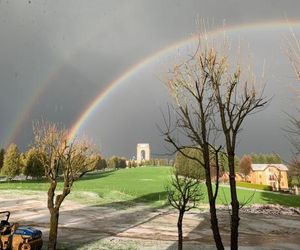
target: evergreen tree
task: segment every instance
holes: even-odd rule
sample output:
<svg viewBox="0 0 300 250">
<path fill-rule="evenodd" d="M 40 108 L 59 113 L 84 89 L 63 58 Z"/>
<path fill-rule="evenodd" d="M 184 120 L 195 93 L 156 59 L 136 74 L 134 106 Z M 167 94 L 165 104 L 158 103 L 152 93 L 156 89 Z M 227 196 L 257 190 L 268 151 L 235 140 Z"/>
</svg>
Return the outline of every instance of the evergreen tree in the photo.
<svg viewBox="0 0 300 250">
<path fill-rule="evenodd" d="M 262 154 L 260 154 L 259 153 L 258 158 L 257 160 L 259 164 L 263 164 L 267 163 L 267 159 L 266 155 Z"/>
<path fill-rule="evenodd" d="M 4 156 L 4 158 L 2 170 L 2 174 L 3 174 L 9 177 L 14 177 L 20 173 L 20 156 L 19 151 L 16 144 L 10 144 Z"/>
<path fill-rule="evenodd" d="M 250 155 L 252 159 L 252 163 L 254 164 L 258 164 L 259 162 L 258 158 L 258 154 L 253 153 Z"/>
<path fill-rule="evenodd" d="M 263 162 L 269 164 L 274 163 L 273 160 L 273 155 L 271 154 L 263 154 L 265 158 L 265 162 Z"/>
<path fill-rule="evenodd" d="M 196 179 L 200 179 L 201 180 L 205 179 L 205 175 L 204 170 L 197 162 L 186 157 L 181 153 L 179 151 L 176 156 L 175 163 L 176 172 L 180 175 Z M 182 151 L 192 157 L 199 158 L 197 159 L 202 159 L 202 155 L 198 150 L 190 149 L 187 148 Z"/>
<path fill-rule="evenodd" d="M 253 153 L 250 155 L 252 159 L 252 163 L 257 164 L 277 164 L 282 163 L 282 161 L 279 155 L 271 153 L 269 154 L 255 154 Z"/>
<path fill-rule="evenodd" d="M 281 157 L 277 154 L 274 155 L 274 161 L 276 162 L 273 162 L 279 164 L 283 162 L 282 161 Z"/>
<path fill-rule="evenodd" d="M 44 174 L 44 168 L 40 160 L 38 154 L 40 153 L 35 149 L 30 149 L 26 154 L 24 158 L 22 171 L 23 173 L 26 177 L 30 176 L 35 177 L 42 177 Z M 21 158 L 22 160 L 22 157 Z"/>
</svg>

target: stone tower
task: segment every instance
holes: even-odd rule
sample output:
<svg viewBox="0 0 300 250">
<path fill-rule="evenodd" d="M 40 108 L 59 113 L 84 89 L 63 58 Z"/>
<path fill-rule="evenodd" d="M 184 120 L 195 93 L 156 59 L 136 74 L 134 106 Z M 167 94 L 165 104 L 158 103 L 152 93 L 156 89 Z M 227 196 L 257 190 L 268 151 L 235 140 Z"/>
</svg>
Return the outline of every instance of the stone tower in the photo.
<svg viewBox="0 0 300 250">
<path fill-rule="evenodd" d="M 146 143 L 139 143 L 141 144 L 137 144 L 137 163 L 141 163 L 142 161 L 146 161 L 150 160 L 150 145 Z"/>
</svg>

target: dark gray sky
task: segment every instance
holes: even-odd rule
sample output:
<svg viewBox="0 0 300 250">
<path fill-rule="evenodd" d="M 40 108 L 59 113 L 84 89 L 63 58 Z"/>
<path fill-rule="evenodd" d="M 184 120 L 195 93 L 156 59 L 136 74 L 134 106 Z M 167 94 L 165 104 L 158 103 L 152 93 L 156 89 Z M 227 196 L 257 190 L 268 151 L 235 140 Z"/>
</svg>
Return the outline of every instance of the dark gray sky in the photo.
<svg viewBox="0 0 300 250">
<path fill-rule="evenodd" d="M 30 144 L 32 136 L 31 128 L 32 120 L 43 118 L 52 121 L 61 122 L 70 128 L 93 99 L 106 88 L 108 84 L 134 65 L 161 49 L 188 37 L 196 31 L 196 17 L 207 19 L 215 27 L 221 26 L 225 19 L 227 26 L 284 19 L 299 19 L 300 1 L 264 0 L 241 1 L 236 0 L 178 1 L 174 0 L 124 1 L 30 0 L 1 0 L 0 5 L 0 29 L 1 33 L 0 60 L 0 145 L 4 146 L 13 141 L 23 149 Z M 163 152 L 164 144 L 156 125 L 162 122 L 160 110 L 165 108 L 169 100 L 166 90 L 158 78 L 167 59 L 161 56 L 152 64 L 147 66 L 123 83 L 101 104 L 87 121 L 82 131 L 93 138 L 107 157 L 114 154 L 130 157 L 134 155 L 136 144 L 142 142 L 150 142 L 153 154 Z M 265 111 L 248 119 L 240 138 L 238 154 L 254 152 L 276 152 L 288 159 L 290 147 L 281 128 L 288 126 L 284 112 L 292 112 L 300 104 L 292 93 L 297 86 L 292 70 L 282 48 L 284 47 L 284 36 L 289 32 L 287 28 L 273 29 L 269 28 L 245 30 L 228 34 L 233 40 L 241 38 L 249 46 L 253 56 L 256 69 L 260 69 L 266 60 L 267 95 L 273 96 L 272 103 Z"/>
</svg>

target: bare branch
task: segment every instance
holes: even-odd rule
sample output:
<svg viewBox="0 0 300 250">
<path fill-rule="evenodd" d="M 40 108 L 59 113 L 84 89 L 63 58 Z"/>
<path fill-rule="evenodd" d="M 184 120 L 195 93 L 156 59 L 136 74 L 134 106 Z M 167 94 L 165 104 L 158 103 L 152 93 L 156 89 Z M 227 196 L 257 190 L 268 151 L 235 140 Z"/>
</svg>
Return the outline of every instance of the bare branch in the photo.
<svg viewBox="0 0 300 250">
<path fill-rule="evenodd" d="M 251 72 L 251 66 L 247 71 L 243 71 L 241 64 L 237 63 L 235 67 L 231 67 L 229 57 L 225 50 L 217 50 L 213 40 L 210 44 L 206 39 L 203 43 L 199 42 L 196 52 L 191 58 L 183 63 L 177 65 L 170 71 L 170 75 L 166 82 L 167 86 L 175 104 L 172 111 L 168 110 L 168 118 L 164 116 L 165 128 L 163 133 L 166 142 L 170 145 L 178 152 L 188 159 L 193 160 L 199 163 L 199 167 L 203 167 L 205 172 L 205 179 L 210 207 L 212 227 L 216 244 L 219 249 L 223 249 L 223 245 L 221 239 L 218 227 L 218 222 L 216 212 L 216 201 L 219 190 L 219 180 L 221 165 L 220 157 L 226 157 L 228 162 L 232 211 L 231 216 L 231 226 L 232 232 L 231 239 L 232 247 L 236 249 L 237 245 L 239 218 L 239 203 L 236 190 L 235 171 L 235 150 L 237 142 L 237 137 L 242 128 L 242 125 L 246 117 L 263 109 L 268 102 L 263 95 L 264 87 L 260 92 L 258 89 L 255 75 Z M 189 147 L 201 153 L 201 160 L 188 152 Z M 214 164 L 216 169 L 215 182 L 215 186 L 213 186 L 212 179 L 213 174 L 211 169 Z M 182 139 L 177 136 L 179 133 L 188 143 L 181 143 Z M 174 123 L 171 124 L 170 114 L 174 114 Z M 225 44 L 221 45 L 226 47 L 226 39 L 224 39 Z M 226 152 L 221 152 L 222 148 Z"/>
</svg>

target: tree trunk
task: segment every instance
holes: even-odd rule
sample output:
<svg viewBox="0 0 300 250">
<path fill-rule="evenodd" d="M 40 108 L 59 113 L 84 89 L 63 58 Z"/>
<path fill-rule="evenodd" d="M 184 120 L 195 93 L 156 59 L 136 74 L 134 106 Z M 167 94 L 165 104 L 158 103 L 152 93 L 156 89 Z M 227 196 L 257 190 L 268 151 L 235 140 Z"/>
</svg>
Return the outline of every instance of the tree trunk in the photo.
<svg viewBox="0 0 300 250">
<path fill-rule="evenodd" d="M 239 219 L 240 221 L 239 214 L 239 203 L 237 195 L 236 186 L 235 174 L 234 161 L 234 154 L 228 154 L 228 158 L 230 175 L 229 178 L 230 178 L 230 182 L 231 202 L 232 209 L 231 220 L 231 249 L 233 250 L 237 250 L 238 248 L 238 235 Z"/>
<path fill-rule="evenodd" d="M 57 238 L 58 225 L 59 215 L 59 209 L 54 209 L 50 210 L 50 228 L 49 235 L 48 250 L 56 250 Z"/>
<path fill-rule="evenodd" d="M 178 232 L 178 250 L 182 250 L 183 248 L 183 238 L 182 225 L 183 217 L 184 213 L 181 211 L 180 211 L 177 224 Z"/>
<path fill-rule="evenodd" d="M 211 224 L 211 228 L 213 232 L 213 235 L 216 246 L 218 250 L 224 250 L 224 248 L 221 237 L 219 230 L 218 221 L 216 211 L 215 201 L 211 201 L 213 202 L 210 202 L 210 210 Z"/>
<path fill-rule="evenodd" d="M 206 171 L 206 183 L 208 194 L 210 209 L 211 227 L 212 230 L 215 243 L 218 250 L 223 250 L 224 248 L 219 230 L 217 215 L 216 210 L 215 201 L 213 193 L 212 185 L 210 177 L 210 173 L 208 173 L 209 169 L 207 170 Z"/>
</svg>

